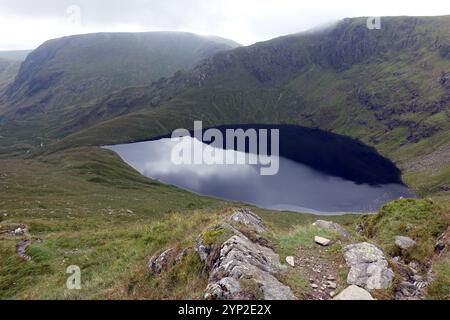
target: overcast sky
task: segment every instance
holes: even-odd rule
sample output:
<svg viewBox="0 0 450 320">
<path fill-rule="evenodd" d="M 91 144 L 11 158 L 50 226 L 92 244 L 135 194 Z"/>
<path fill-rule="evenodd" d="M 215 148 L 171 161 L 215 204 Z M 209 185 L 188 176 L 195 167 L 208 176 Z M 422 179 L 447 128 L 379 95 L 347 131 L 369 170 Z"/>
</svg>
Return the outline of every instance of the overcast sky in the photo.
<svg viewBox="0 0 450 320">
<path fill-rule="evenodd" d="M 347 17 L 365 16 L 412 15 L 441 15 L 450 14 L 450 0 L 402 0 L 398 1 L 390 0 L 295 0 L 31 0 L 0 0 L 0 50 L 31 49 L 36 47 L 46 40 L 67 35 L 95 32 L 133 32 L 166 30 L 195 32 L 201 34 L 216 35 L 232 39 L 245 45 L 287 34 L 299 32 L 319 25 Z"/>
</svg>

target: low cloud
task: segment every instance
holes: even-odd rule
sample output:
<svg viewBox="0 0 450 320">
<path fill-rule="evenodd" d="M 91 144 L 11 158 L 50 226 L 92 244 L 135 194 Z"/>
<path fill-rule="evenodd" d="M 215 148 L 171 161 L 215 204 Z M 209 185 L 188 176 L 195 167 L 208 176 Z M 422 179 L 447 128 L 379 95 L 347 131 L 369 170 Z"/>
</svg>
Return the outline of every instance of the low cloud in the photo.
<svg viewBox="0 0 450 320">
<path fill-rule="evenodd" d="M 230 38 L 244 44 L 249 44 L 282 35 L 303 31 L 312 27 L 346 17 L 371 15 L 439 15 L 450 14 L 450 3 L 439 0 L 430 0 L 426 2 L 415 0 L 403 0 L 399 1 L 383 0 L 374 1 L 346 0 L 335 1 L 329 0 L 306 1 L 294 0 L 131 0 L 124 1 L 114 0 L 38 0 L 34 1 L 24 0 L 0 0 L 0 29 L 9 31 L 0 38 L 0 49 L 32 48 L 49 39 L 66 35 L 92 32 L 137 31 L 152 31 L 161 30 L 188 31 L 203 34 L 212 34 Z M 81 23 L 75 26 L 67 21 L 67 8 L 74 5 L 81 9 Z"/>
</svg>

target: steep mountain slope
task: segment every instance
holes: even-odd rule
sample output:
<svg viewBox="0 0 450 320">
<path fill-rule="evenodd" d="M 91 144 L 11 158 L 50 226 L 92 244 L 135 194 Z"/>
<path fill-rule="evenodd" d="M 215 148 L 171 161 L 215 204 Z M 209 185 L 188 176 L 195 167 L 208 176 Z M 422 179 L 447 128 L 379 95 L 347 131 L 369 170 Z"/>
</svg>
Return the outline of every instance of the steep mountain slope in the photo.
<svg viewBox="0 0 450 320">
<path fill-rule="evenodd" d="M 192 67 L 201 60 L 219 51 L 233 48 L 237 46 L 228 40 L 210 37 L 203 37 L 186 33 L 155 32 L 151 33 L 108 33 L 74 36 L 48 41 L 30 54 L 23 64 L 17 77 L 2 98 L 3 102 L 10 105 L 12 116 L 20 117 L 50 111 L 78 103 L 83 103 L 87 101 L 126 87 L 148 84 L 164 76 L 169 76 L 178 70 Z"/>
<path fill-rule="evenodd" d="M 20 62 L 18 61 L 4 59 L 0 58 L 0 94 L 14 79 L 17 74 L 20 67 Z"/>
<path fill-rule="evenodd" d="M 32 50 L 21 50 L 17 51 L 0 51 L 0 97 L 3 93 L 3 90 L 11 83 L 13 82 L 20 68 L 21 62 L 24 61 L 31 51 Z"/>
<path fill-rule="evenodd" d="M 395 160 L 405 171 L 407 180 L 421 193 L 445 192 L 449 190 L 450 164 L 449 146 L 450 142 L 450 16 L 427 18 L 401 17 L 383 18 L 382 30 L 367 30 L 365 18 L 343 20 L 333 27 L 319 32 L 297 34 L 218 54 L 200 64 L 189 72 L 180 72 L 170 78 L 161 80 L 148 87 L 132 88 L 116 93 L 85 108 L 79 108 L 54 131 L 55 136 L 63 136 L 73 131 L 78 131 L 55 146 L 53 150 L 80 145 L 97 145 L 133 141 L 165 134 L 178 127 L 191 128 L 194 120 L 202 120 L 208 125 L 239 123 L 287 123 L 319 128 L 354 137 L 374 146 L 383 154 Z M 84 131 L 79 130 L 88 125 L 114 117 L 118 113 L 131 113 L 94 126 Z M 426 166 L 417 166 L 424 156 L 429 158 Z"/>
<path fill-rule="evenodd" d="M 220 51 L 234 48 L 239 45 L 230 40 L 214 37 L 205 37 L 187 33 L 165 32 L 152 32 L 148 33 L 107 33 L 73 36 L 48 41 L 31 53 L 23 63 L 15 80 L 0 97 L 0 135 L 5 137 L 0 143 L 4 154 L 10 152 L 3 147 L 15 145 L 19 151 L 30 147 L 26 144 L 35 139 L 44 140 L 53 122 L 60 128 L 62 118 L 71 116 L 70 112 L 82 107 L 88 101 L 127 87 L 150 84 L 161 77 L 168 76 L 181 69 L 189 69 L 200 61 Z"/>
</svg>

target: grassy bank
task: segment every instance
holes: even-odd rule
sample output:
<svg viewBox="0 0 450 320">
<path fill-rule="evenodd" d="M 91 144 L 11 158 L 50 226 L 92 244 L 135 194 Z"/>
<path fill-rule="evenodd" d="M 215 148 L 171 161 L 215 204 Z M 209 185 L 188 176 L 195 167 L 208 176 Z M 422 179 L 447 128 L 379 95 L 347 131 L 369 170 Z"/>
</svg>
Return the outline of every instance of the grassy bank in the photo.
<svg viewBox="0 0 450 320">
<path fill-rule="evenodd" d="M 83 148 L 70 150 L 35 160 L 0 160 L 0 279 L 0 299 L 61 299 L 74 298 L 87 299 L 200 298 L 204 289 L 206 279 L 202 276 L 197 255 L 191 254 L 182 268 L 175 269 L 162 277 L 151 277 L 147 268 L 147 260 L 159 250 L 171 247 L 181 248 L 192 247 L 194 240 L 202 230 L 230 213 L 232 209 L 243 205 L 195 195 L 179 189 L 143 177 L 125 164 L 114 153 L 96 148 Z M 288 233 L 293 226 L 311 224 L 318 216 L 254 209 L 277 234 Z M 35 241 L 26 251 L 32 260 L 27 262 L 18 257 L 15 251 L 18 242 L 24 236 L 13 236 L 10 232 L 23 225 L 28 225 L 31 238 Z M 78 265 L 82 271 L 82 291 L 70 291 L 66 289 L 66 268 L 71 265 Z M 355 216 L 336 217 L 341 223 L 351 223 Z"/>
</svg>

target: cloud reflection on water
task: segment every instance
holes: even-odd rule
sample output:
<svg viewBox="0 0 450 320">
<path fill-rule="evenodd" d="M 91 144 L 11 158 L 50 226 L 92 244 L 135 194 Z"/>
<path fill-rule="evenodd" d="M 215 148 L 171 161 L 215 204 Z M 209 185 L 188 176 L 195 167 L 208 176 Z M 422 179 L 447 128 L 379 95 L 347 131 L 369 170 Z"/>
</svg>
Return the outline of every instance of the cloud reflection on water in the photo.
<svg viewBox="0 0 450 320">
<path fill-rule="evenodd" d="M 272 176 L 260 176 L 260 165 L 175 165 L 171 160 L 171 150 L 177 142 L 166 139 L 123 145 L 109 146 L 107 148 L 119 154 L 124 161 L 145 176 L 203 195 L 212 196 L 229 200 L 240 201 L 272 209 L 325 214 L 351 212 L 374 212 L 385 202 L 402 197 L 410 197 L 415 195 L 404 186 L 395 184 L 372 186 L 366 184 L 359 184 L 337 177 L 324 174 L 307 166 L 281 157 L 279 174 Z M 192 138 L 185 138 L 184 143 L 201 143 Z M 224 152 L 236 154 L 234 150 L 220 150 Z"/>
</svg>

